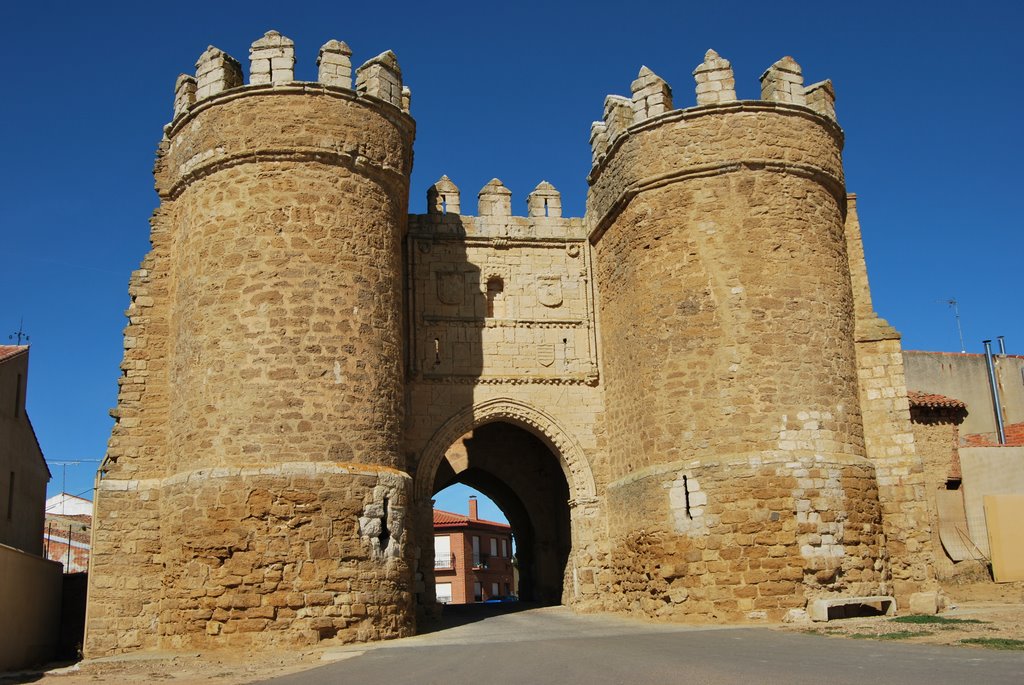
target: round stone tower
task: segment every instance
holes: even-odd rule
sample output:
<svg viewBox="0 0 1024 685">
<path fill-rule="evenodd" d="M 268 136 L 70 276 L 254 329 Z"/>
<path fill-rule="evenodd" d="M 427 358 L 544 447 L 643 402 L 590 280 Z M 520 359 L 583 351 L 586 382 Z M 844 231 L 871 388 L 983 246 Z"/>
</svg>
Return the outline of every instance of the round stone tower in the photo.
<svg viewBox="0 0 1024 685">
<path fill-rule="evenodd" d="M 153 254 L 167 288 L 154 304 L 166 328 L 150 333 L 162 342 L 156 355 L 168 380 L 163 402 L 159 503 L 159 598 L 143 597 L 140 601 L 159 604 L 156 646 L 304 643 L 333 638 L 348 641 L 403 636 L 413 632 L 411 554 L 405 523 L 411 483 L 399 448 L 403 427 L 401 241 L 406 228 L 414 127 L 395 55 L 387 51 L 358 68 L 353 90 L 349 46 L 333 40 L 320 50 L 318 83 L 295 82 L 293 41 L 271 31 L 251 46 L 250 82 L 244 85 L 239 62 L 212 46 L 198 59 L 196 76 L 177 79 L 174 120 L 167 126 L 154 171 L 161 204 L 153 223 Z M 104 653 L 134 646 L 105 636 L 106 621 L 93 622 L 89 642 Z M 116 553 L 112 543 L 100 543 L 99 556 Z"/>
<path fill-rule="evenodd" d="M 880 570 L 881 523 L 873 468 L 864 455 L 853 338 L 854 312 L 843 230 L 846 208 L 841 153 L 843 135 L 835 120 L 830 82 L 803 87 L 799 65 L 787 57 L 763 74 L 761 101 L 736 101 L 731 65 L 711 50 L 696 71 L 698 107 L 673 111 L 669 85 L 645 67 L 633 85 L 631 98 L 608 96 L 604 119 L 592 128 L 594 159 L 587 202 L 599 294 L 610 477 L 608 505 L 612 551 L 606 591 L 610 605 L 646 614 L 776 618 L 816 596 L 838 591 L 877 594 L 884 579 Z"/>
</svg>

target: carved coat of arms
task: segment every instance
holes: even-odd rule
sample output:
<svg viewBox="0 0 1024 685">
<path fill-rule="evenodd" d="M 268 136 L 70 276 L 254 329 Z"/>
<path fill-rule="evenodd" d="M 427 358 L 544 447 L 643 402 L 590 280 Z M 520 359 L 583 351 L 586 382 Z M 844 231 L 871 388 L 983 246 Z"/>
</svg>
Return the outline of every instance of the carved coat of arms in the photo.
<svg viewBox="0 0 1024 685">
<path fill-rule="evenodd" d="M 537 344 L 537 359 L 540 364 L 545 367 L 551 366 L 555 360 L 555 346 L 552 344 Z"/>
<path fill-rule="evenodd" d="M 464 273 L 455 271 L 436 272 L 437 292 L 437 297 L 442 303 L 449 304 L 462 304 L 464 300 L 465 285 L 464 284 Z"/>
<path fill-rule="evenodd" d="M 537 299 L 543 305 L 549 307 L 557 307 L 563 303 L 561 277 L 557 275 L 543 275 L 537 277 Z"/>
</svg>

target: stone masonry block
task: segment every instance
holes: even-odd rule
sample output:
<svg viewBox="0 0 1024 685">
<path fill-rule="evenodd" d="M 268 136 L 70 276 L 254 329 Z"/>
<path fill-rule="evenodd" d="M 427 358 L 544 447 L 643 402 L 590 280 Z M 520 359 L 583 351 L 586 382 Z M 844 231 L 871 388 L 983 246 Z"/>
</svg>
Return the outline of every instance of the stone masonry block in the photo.
<svg viewBox="0 0 1024 685">
<path fill-rule="evenodd" d="M 708 50 L 702 63 L 696 67 L 693 73 L 696 83 L 697 104 L 702 105 L 722 103 L 736 100 L 734 75 L 729 61 L 721 57 L 713 50 Z"/>
</svg>

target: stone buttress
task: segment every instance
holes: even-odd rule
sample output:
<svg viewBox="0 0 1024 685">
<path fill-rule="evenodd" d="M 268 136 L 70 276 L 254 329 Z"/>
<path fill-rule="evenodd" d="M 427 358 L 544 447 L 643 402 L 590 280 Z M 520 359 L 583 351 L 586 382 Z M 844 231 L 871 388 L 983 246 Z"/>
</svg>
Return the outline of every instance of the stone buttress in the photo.
<svg viewBox="0 0 1024 685">
<path fill-rule="evenodd" d="M 132 302 L 116 424 L 99 484 L 86 654 L 204 645 L 310 644 L 322 640 L 355 641 L 410 635 L 414 629 L 406 514 L 412 485 L 399 447 L 403 428 L 401 242 L 405 231 L 414 128 L 397 61 L 389 51 L 358 68 L 353 91 L 349 46 L 332 40 L 319 51 L 319 83 L 295 82 L 293 42 L 271 31 L 251 47 L 250 83 L 245 85 L 238 61 L 211 46 L 199 59 L 196 76 L 177 79 L 174 117 L 159 148 L 155 172 L 161 204 L 153 217 L 152 251 L 132 279 Z"/>
<path fill-rule="evenodd" d="M 834 593 L 873 595 L 885 590 L 882 569 L 883 531 L 874 469 L 865 456 L 854 346 L 854 308 L 844 235 L 846 197 L 841 158 L 843 135 L 834 118 L 830 83 L 804 88 L 799 66 L 789 57 L 777 62 L 762 76 L 762 100 L 737 101 L 730 63 L 711 51 L 696 71 L 698 107 L 673 111 L 671 88 L 648 68 L 641 69 L 630 99 L 609 95 L 603 120 L 592 127 L 594 154 L 587 211 L 595 257 L 611 478 L 607 498 L 612 558 L 601 587 L 613 607 L 646 615 L 777 619 L 813 598 Z"/>
</svg>

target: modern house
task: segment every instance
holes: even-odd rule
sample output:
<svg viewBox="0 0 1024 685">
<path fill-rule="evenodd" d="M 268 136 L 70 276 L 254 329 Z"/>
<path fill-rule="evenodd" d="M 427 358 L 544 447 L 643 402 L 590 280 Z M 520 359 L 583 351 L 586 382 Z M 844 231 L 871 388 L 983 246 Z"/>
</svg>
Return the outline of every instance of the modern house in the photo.
<svg viewBox="0 0 1024 685">
<path fill-rule="evenodd" d="M 433 509 L 434 538 L 434 561 L 437 601 L 446 604 L 466 604 L 517 595 L 512 558 L 512 531 L 508 524 L 480 519 L 478 515 L 478 504 L 475 497 L 469 497 L 469 516 Z"/>
</svg>

